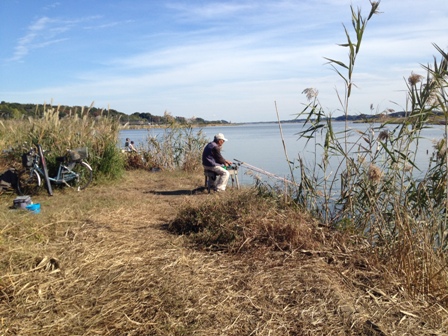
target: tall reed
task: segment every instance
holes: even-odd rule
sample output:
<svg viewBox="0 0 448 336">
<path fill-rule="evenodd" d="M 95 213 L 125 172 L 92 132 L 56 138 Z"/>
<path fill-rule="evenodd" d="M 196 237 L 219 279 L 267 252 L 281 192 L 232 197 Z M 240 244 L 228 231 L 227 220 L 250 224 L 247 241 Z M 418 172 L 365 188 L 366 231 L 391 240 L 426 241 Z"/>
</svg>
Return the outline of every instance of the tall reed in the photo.
<svg viewBox="0 0 448 336">
<path fill-rule="evenodd" d="M 128 162 L 131 166 L 142 165 L 146 168 L 158 168 L 168 170 L 180 169 L 186 171 L 197 171 L 201 169 L 201 159 L 202 151 L 207 141 L 202 130 L 195 131 L 191 125 L 181 125 L 172 119 L 170 123 L 163 127 L 163 131 L 160 135 L 156 136 L 149 135 L 146 144 L 141 148 L 139 156 L 133 155 L 129 156 Z M 141 154 L 142 160 L 136 162 L 135 158 L 139 159 Z M 134 163 L 129 163 L 130 159 Z"/>
<path fill-rule="evenodd" d="M 88 147 L 89 154 L 88 161 L 92 166 L 96 178 L 119 178 L 124 170 L 124 162 L 120 152 L 116 145 L 118 140 L 119 121 L 107 116 L 107 111 L 103 111 L 100 115 L 94 118 L 89 115 L 90 108 L 70 111 L 68 116 L 61 118 L 59 107 L 48 106 L 44 104 L 41 109 L 37 106 L 35 116 L 19 120 L 7 120 L 2 122 L 0 129 L 4 148 L 12 148 L 18 163 L 22 152 L 38 144 L 42 145 L 43 149 L 48 151 L 46 155 L 50 168 L 56 166 L 55 157 L 64 155 L 68 149 L 75 149 L 81 147 Z"/>
<path fill-rule="evenodd" d="M 434 112 L 441 112 L 447 119 L 447 54 L 435 45 L 441 56 L 441 61 L 434 60 L 433 65 L 425 66 L 426 76 L 411 74 L 407 82 L 408 94 L 408 105 L 405 109 L 406 115 L 400 124 L 371 124 L 366 131 L 351 129 L 348 123 L 349 103 L 354 85 L 353 76 L 356 61 L 367 24 L 379 8 L 379 1 L 370 1 L 371 8 L 367 17 L 363 17 L 360 8 L 356 12 L 351 6 L 353 39 L 344 25 L 347 42 L 339 45 L 348 49 L 348 62 L 326 58 L 344 83 L 344 95 L 337 93 L 345 117 L 345 131 L 338 133 L 334 132 L 331 114 L 325 112 L 320 103 L 317 89 L 310 88 L 303 90 L 309 102 L 298 117 L 305 117 L 304 129 L 299 136 L 309 139 L 308 145 L 314 144 L 316 153 L 321 150 L 323 155 L 316 158 L 310 167 L 299 154 L 300 180 L 296 195 L 296 201 L 307 208 L 326 224 L 340 229 L 356 231 L 367 238 L 373 251 L 405 275 L 406 287 L 414 293 L 438 292 L 447 287 L 445 253 L 448 247 L 447 204 L 447 172 L 446 137 L 436 144 L 429 166 L 423 178 L 415 162 L 421 132 Z M 325 139 L 319 143 L 318 138 Z M 359 133 L 359 137 L 352 136 Z"/>
</svg>

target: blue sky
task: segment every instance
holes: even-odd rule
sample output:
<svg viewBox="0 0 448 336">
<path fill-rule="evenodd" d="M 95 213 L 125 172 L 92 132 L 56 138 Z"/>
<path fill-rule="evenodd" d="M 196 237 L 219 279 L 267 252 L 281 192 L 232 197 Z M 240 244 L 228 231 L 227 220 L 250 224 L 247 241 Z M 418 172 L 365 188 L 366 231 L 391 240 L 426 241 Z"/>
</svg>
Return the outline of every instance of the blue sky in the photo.
<svg viewBox="0 0 448 336">
<path fill-rule="evenodd" d="M 240 0 L 236 1 L 134 0 L 61 0 L 57 1 L 35 0 L 0 0 L 0 47 L 0 100 L 10 102 L 90 106 L 93 101 L 97 108 L 111 108 L 125 113 L 146 112 L 160 116 L 166 111 L 176 116 L 243 122 L 276 120 L 275 101 L 281 119 L 291 119 L 303 109 L 306 98 L 302 91 L 310 87 L 317 88 L 321 102 L 327 113 L 341 115 L 336 89 L 343 95 L 344 89 L 338 76 L 325 61 L 326 57 L 347 62 L 347 50 L 336 45 L 346 41 L 342 23 L 351 31 L 350 4 L 367 14 L 370 8 L 369 0 Z M 355 69 L 354 82 L 357 86 L 352 95 L 350 114 L 369 113 L 372 103 L 376 112 L 390 108 L 399 111 L 405 107 L 406 91 L 405 79 L 413 72 L 424 75 L 421 64 L 431 63 L 437 54 L 432 42 L 446 50 L 448 46 L 448 0 L 382 0 L 380 7 L 381 13 L 369 21 Z"/>
</svg>

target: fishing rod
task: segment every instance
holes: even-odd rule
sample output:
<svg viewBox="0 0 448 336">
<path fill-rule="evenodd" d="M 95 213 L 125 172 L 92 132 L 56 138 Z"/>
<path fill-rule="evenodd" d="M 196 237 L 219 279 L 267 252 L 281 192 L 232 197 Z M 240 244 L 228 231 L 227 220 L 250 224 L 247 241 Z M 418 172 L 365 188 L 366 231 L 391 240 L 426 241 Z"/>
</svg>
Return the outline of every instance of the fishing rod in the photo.
<svg viewBox="0 0 448 336">
<path fill-rule="evenodd" d="M 236 161 L 236 162 L 238 166 L 243 166 L 248 169 L 265 175 L 282 181 L 286 183 L 291 183 L 289 184 L 297 185 L 296 183 L 287 179 L 274 174 L 269 172 L 265 170 L 254 166 L 242 161 L 235 159 L 233 160 Z"/>
</svg>

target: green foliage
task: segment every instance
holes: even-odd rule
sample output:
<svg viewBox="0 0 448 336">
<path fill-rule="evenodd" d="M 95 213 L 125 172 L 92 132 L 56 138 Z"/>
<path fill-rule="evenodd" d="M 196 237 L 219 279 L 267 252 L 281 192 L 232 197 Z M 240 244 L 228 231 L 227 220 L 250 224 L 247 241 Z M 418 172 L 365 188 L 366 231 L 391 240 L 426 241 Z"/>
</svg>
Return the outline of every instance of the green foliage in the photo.
<svg viewBox="0 0 448 336">
<path fill-rule="evenodd" d="M 25 114 L 26 112 L 25 108 L 20 104 L 14 103 L 15 104 L 10 104 L 3 101 L 0 104 L 0 118 L 9 119 L 9 118 L 13 119 L 17 119 L 21 118 L 22 114 Z"/>
<path fill-rule="evenodd" d="M 3 101 L 0 104 L 0 118 L 7 120 L 10 119 L 24 119 L 28 117 L 42 117 L 48 109 L 52 109 L 57 110 L 60 118 L 68 117 L 76 115 L 81 116 L 84 111 L 85 113 L 85 107 L 79 106 L 65 106 L 61 105 L 57 106 L 45 104 L 41 105 L 32 104 L 10 103 Z M 103 115 L 104 109 L 94 107 L 93 104 L 86 110 L 88 115 L 94 118 Z M 107 116 L 111 118 L 119 119 L 126 115 L 113 109 L 107 109 Z"/>
<path fill-rule="evenodd" d="M 125 161 L 120 149 L 117 148 L 116 144 L 108 141 L 105 145 L 104 150 L 101 156 L 96 156 L 93 163 L 98 170 L 98 175 L 106 178 L 110 180 L 115 180 L 120 178 L 124 172 Z"/>
<path fill-rule="evenodd" d="M 75 115 L 82 117 L 84 112 L 93 118 L 103 116 L 105 109 L 94 107 L 93 104 L 88 108 L 80 106 L 69 106 L 59 105 L 57 106 L 44 104 L 44 105 L 12 103 L 2 101 L 0 104 L 0 119 L 8 120 L 11 119 L 24 119 L 28 117 L 42 117 L 47 109 L 52 109 L 58 111 L 59 118 L 71 117 Z M 229 124 L 227 120 L 207 121 L 198 117 L 187 118 L 179 116 L 173 117 L 166 111 L 162 116 L 154 115 L 147 112 L 135 112 L 130 115 L 111 109 L 107 109 L 107 117 L 119 120 L 122 124 L 145 125 L 149 124 L 162 125 L 168 125 L 174 120 L 178 123 L 185 125 L 188 124 L 202 125 L 207 124 Z"/>
</svg>

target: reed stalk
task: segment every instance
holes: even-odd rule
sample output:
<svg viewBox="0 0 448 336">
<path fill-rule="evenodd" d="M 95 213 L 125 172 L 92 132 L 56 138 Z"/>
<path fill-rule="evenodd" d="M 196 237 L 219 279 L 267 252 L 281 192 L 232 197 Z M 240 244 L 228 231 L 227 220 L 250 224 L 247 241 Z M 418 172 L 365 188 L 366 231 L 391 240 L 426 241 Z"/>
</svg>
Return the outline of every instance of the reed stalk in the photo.
<svg viewBox="0 0 448 336">
<path fill-rule="evenodd" d="M 157 137 L 152 136 L 149 131 L 146 144 L 138 149 L 143 160 L 138 163 L 146 168 L 157 168 L 167 170 L 173 170 L 180 169 L 186 171 L 198 171 L 202 168 L 201 161 L 202 151 L 207 141 L 202 130 L 195 131 L 191 125 L 182 125 L 178 123 L 172 117 L 171 123 L 165 126 L 163 133 Z"/>
<path fill-rule="evenodd" d="M 319 101 L 317 89 L 308 88 L 303 91 L 309 102 L 299 116 L 305 116 L 304 129 L 299 135 L 309 140 L 314 139 L 315 153 L 319 150 L 324 154 L 312 164 L 312 168 L 300 167 L 300 186 L 295 200 L 308 209 L 325 224 L 343 230 L 355 231 L 367 239 L 374 252 L 404 273 L 407 277 L 406 286 L 415 293 L 427 293 L 447 286 L 440 274 L 447 271 L 444 267 L 445 252 L 448 248 L 448 231 L 446 214 L 448 209 L 447 169 L 448 165 L 446 151 L 447 135 L 436 145 L 424 177 L 415 162 L 422 131 L 434 113 L 443 113 L 448 125 L 448 117 L 446 93 L 447 83 L 447 53 L 435 46 L 442 57 L 440 63 L 434 58 L 434 64 L 425 66 L 426 76 L 411 74 L 407 81 L 407 96 L 406 115 L 401 124 L 371 124 L 366 131 L 351 130 L 348 124 L 349 102 L 355 86 L 353 79 L 355 64 L 368 21 L 379 12 L 379 2 L 370 1 L 371 7 L 368 17 L 362 17 L 361 9 L 356 11 L 351 7 L 354 39 L 344 25 L 344 30 L 347 42 L 339 45 L 349 49 L 348 63 L 326 57 L 333 69 L 344 82 L 344 96 L 336 92 L 345 117 L 345 130 L 338 134 L 333 131 L 331 114 L 326 114 Z M 301 165 L 305 162 L 299 155 L 299 161 Z M 318 138 L 323 138 L 320 144 Z"/>
<path fill-rule="evenodd" d="M 275 107 L 279 129 L 280 134 L 285 157 L 291 174 L 291 179 L 294 184 L 295 184 L 294 169 L 293 164 L 289 159 L 287 151 L 286 146 L 284 139 L 283 132 L 280 120 L 276 102 L 274 102 L 275 106 Z M 285 188 L 287 187 L 285 183 Z"/>
</svg>

